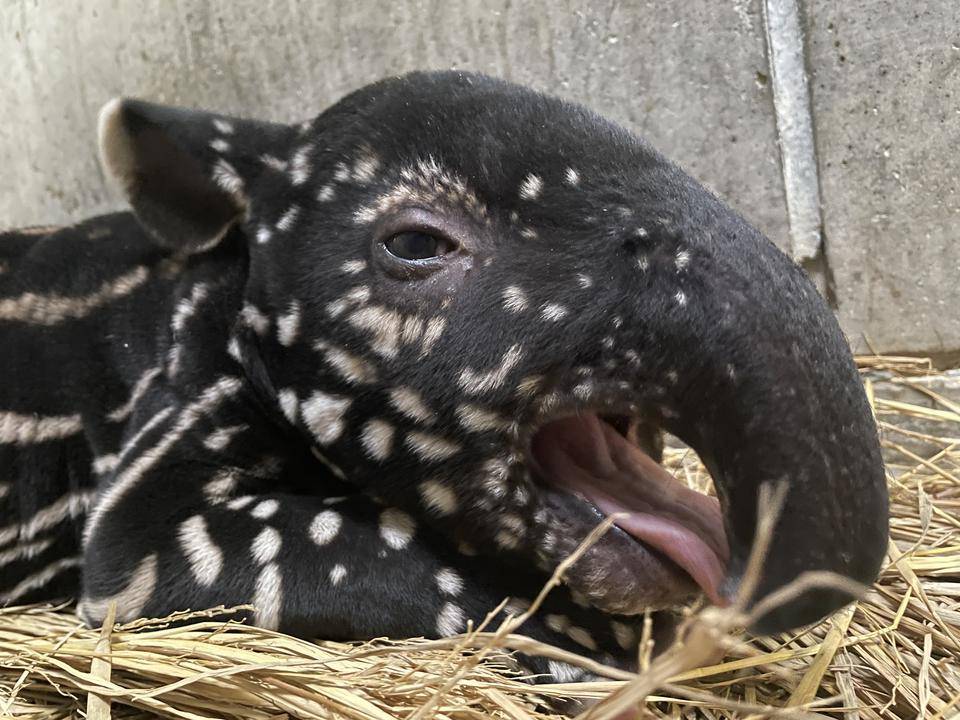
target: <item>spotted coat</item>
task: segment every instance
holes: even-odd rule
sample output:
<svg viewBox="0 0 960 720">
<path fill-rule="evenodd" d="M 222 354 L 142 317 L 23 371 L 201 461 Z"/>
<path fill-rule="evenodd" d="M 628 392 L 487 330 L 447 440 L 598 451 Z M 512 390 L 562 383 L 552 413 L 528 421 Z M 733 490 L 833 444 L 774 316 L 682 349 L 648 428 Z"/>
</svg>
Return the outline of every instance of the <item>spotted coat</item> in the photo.
<svg viewBox="0 0 960 720">
<path fill-rule="evenodd" d="M 14 231 L 0 236 L 0 600 L 5 605 L 79 594 L 81 618 L 96 624 L 114 600 L 121 620 L 185 608 L 252 603 L 251 622 L 303 635 L 336 638 L 456 634 L 508 596 L 516 610 L 601 519 L 596 504 L 541 482 L 531 460 L 531 440 L 548 422 L 586 412 L 635 418 L 679 434 L 699 451 L 718 481 L 727 547 L 715 600 L 730 597 L 753 536 L 756 490 L 764 481 L 785 479 L 791 489 L 762 586 L 772 590 L 807 569 L 830 569 L 868 582 L 882 553 L 886 500 L 874 428 L 844 341 L 831 314 L 802 273 L 740 217 L 635 136 L 578 106 L 483 76 L 461 73 L 418 73 L 364 87 L 308 123 L 287 126 L 125 100 L 113 102 L 101 113 L 100 152 L 134 209 L 63 228 Z M 581 652 L 630 658 L 637 644 L 633 616 L 647 608 L 670 608 L 691 593 L 667 547 L 650 548 L 616 527 L 577 564 L 525 632 Z M 777 630 L 811 620 L 840 605 L 845 596 L 812 593 L 757 626 Z M 655 441 L 641 445 L 656 459 Z"/>
</svg>

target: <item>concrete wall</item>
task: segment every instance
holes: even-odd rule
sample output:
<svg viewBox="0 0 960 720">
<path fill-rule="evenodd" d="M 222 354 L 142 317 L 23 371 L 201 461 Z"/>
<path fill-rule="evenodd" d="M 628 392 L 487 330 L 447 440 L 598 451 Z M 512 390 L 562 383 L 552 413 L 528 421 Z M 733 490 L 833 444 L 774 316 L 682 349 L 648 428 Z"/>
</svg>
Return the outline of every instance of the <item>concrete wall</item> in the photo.
<svg viewBox="0 0 960 720">
<path fill-rule="evenodd" d="M 960 8 L 954 0 L 918 4 L 882 1 L 774 0 L 689 0 L 679 3 L 555 0 L 533 2 L 446 0 L 423 2 L 240 0 L 54 3 L 25 1 L 0 3 L 0 100 L 5 114 L 0 129 L 0 225 L 69 221 L 120 206 L 98 167 L 94 143 L 96 111 L 109 97 L 120 94 L 288 121 L 313 115 L 346 92 L 380 76 L 416 68 L 470 68 L 496 74 L 583 102 L 640 132 L 740 210 L 789 253 L 801 259 L 823 287 L 829 280 L 841 320 L 855 345 L 862 349 L 864 335 L 879 349 L 942 353 L 960 352 L 960 196 L 957 192 L 960 134 Z M 814 131 L 808 153 L 792 131 L 805 123 Z M 809 173 L 793 172 L 795 157 L 809 160 Z M 796 38 L 782 24 L 795 18 Z"/>
</svg>

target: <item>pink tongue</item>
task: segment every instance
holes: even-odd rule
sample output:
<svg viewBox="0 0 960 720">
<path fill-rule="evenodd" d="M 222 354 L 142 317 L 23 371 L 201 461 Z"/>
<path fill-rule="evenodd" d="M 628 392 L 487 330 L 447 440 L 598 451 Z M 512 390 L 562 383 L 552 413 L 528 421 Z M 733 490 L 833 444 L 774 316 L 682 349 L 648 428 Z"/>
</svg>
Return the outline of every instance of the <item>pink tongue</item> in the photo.
<svg viewBox="0 0 960 720">
<path fill-rule="evenodd" d="M 711 601 L 720 605 L 727 604 L 719 591 L 729 554 L 719 503 L 715 499 L 689 489 L 593 413 L 554 421 L 539 431 L 534 438 L 532 452 L 545 478 L 560 487 L 589 501 L 605 514 L 625 513 L 626 517 L 615 522 L 618 526 L 645 545 L 665 555 L 688 574 L 700 586 Z"/>
</svg>

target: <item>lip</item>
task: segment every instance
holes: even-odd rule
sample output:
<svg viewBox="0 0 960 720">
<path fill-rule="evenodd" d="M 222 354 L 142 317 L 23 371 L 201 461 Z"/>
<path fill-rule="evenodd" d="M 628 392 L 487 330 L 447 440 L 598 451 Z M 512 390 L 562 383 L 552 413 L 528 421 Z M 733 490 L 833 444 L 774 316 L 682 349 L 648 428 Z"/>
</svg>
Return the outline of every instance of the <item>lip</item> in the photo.
<svg viewBox="0 0 960 720">
<path fill-rule="evenodd" d="M 645 573 L 652 582 L 678 576 L 690 579 L 714 604 L 723 605 L 727 602 L 722 591 L 729 558 L 729 553 L 720 504 L 716 499 L 689 489 L 639 446 L 637 441 L 637 414 L 610 416 L 604 407 L 604 418 L 597 411 L 581 408 L 575 411 L 551 413 L 550 419 L 537 424 L 527 439 L 526 459 L 532 475 L 538 483 L 571 496 L 601 516 L 619 515 L 613 524 L 646 550 L 643 563 L 632 568 L 626 558 L 624 572 L 635 574 L 633 581 L 642 580 Z M 689 596 L 690 585 L 678 582 L 671 592 L 679 599 Z"/>
</svg>

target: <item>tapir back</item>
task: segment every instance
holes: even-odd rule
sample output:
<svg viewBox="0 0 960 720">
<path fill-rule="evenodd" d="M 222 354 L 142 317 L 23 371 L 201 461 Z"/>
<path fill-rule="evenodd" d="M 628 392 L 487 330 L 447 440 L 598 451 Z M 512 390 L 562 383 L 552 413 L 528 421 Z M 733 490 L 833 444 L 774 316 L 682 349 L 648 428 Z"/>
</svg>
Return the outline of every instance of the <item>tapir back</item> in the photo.
<svg viewBox="0 0 960 720">
<path fill-rule="evenodd" d="M 93 499 L 97 476 L 108 472 L 115 463 L 123 435 L 130 389 L 136 383 L 135 357 L 150 355 L 154 323 L 144 322 L 143 311 L 156 303 L 140 303 L 138 313 L 132 310 L 157 284 L 152 281 L 159 256 L 131 215 L 118 213 L 67 228 L 35 228 L 0 233 L 0 605 L 74 595 L 78 586 L 82 527 L 85 513 Z"/>
</svg>

